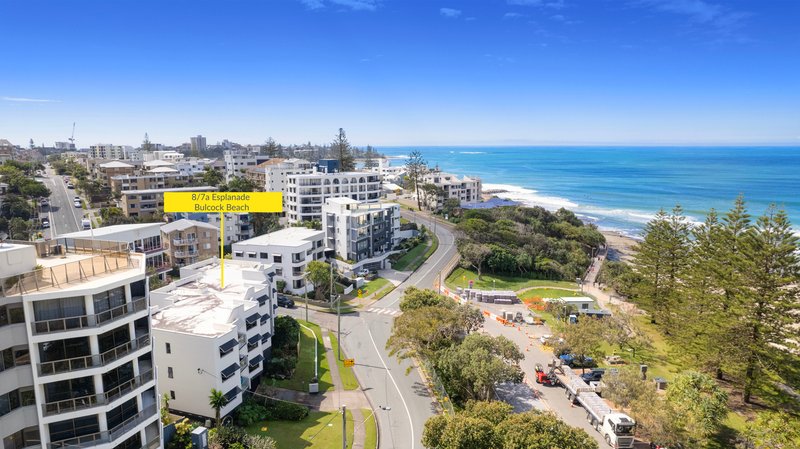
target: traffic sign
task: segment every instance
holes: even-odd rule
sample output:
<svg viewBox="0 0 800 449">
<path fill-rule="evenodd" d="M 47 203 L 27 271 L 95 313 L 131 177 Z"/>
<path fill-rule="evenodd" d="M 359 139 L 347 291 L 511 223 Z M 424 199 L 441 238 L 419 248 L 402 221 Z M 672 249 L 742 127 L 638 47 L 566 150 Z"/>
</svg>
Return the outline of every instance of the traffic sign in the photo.
<svg viewBox="0 0 800 449">
<path fill-rule="evenodd" d="M 358 292 L 358 297 L 361 298 L 363 293 L 362 289 L 359 289 Z"/>
<path fill-rule="evenodd" d="M 344 366 L 347 367 L 353 367 L 355 363 L 354 361 L 355 360 L 351 358 L 349 359 L 344 359 Z"/>
</svg>

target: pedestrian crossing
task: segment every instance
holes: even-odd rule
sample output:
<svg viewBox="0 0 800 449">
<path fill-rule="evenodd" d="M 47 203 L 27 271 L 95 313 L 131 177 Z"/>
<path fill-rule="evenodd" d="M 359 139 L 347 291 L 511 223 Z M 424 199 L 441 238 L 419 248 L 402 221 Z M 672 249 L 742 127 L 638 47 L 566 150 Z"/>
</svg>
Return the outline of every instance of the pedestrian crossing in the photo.
<svg viewBox="0 0 800 449">
<path fill-rule="evenodd" d="M 398 316 L 403 313 L 398 309 L 376 308 L 368 308 L 367 312 L 379 314 L 384 315 Z"/>
</svg>

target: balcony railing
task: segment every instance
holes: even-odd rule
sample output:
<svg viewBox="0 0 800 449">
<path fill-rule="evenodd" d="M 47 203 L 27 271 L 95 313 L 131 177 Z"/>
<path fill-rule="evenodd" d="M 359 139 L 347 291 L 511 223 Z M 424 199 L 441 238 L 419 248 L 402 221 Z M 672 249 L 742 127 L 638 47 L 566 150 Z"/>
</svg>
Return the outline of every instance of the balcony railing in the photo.
<svg viewBox="0 0 800 449">
<path fill-rule="evenodd" d="M 147 302 L 146 298 L 140 298 L 100 313 L 92 315 L 82 315 L 48 320 L 36 321 L 31 323 L 32 329 L 34 335 L 48 333 L 65 331 L 95 327 L 111 322 L 115 321 L 126 316 L 146 310 L 147 306 Z"/>
<path fill-rule="evenodd" d="M 154 379 L 154 374 L 152 369 L 147 371 L 115 387 L 104 393 L 105 400 L 109 403 L 122 396 L 150 382 Z"/>
<path fill-rule="evenodd" d="M 107 392 L 100 394 L 96 394 L 54 402 L 46 403 L 42 405 L 43 415 L 47 416 L 75 411 L 112 403 L 115 400 L 125 394 L 153 380 L 153 370 L 147 372 L 135 377 L 112 389 Z"/>
<path fill-rule="evenodd" d="M 104 366 L 142 348 L 150 345 L 150 334 L 145 334 L 133 340 L 111 349 L 101 354 L 96 354 L 85 356 L 42 363 L 38 363 L 38 371 L 40 376 L 44 376 L 98 367 Z"/>
<path fill-rule="evenodd" d="M 173 253 L 174 257 L 195 257 L 198 255 L 198 251 L 176 251 Z"/>
<path fill-rule="evenodd" d="M 51 288 L 62 289 L 69 285 L 85 282 L 94 277 L 109 273 L 139 267 L 139 260 L 129 257 L 129 253 L 109 253 L 91 257 L 81 260 L 43 268 L 33 271 L 0 279 L 0 294 L 6 297 L 44 290 Z"/>
<path fill-rule="evenodd" d="M 195 238 L 187 238 L 179 239 L 181 238 L 177 238 L 172 240 L 175 245 L 187 245 L 195 243 L 198 240 Z"/>
<path fill-rule="evenodd" d="M 144 422 L 157 416 L 157 406 L 154 404 L 133 415 L 120 424 L 109 430 L 64 440 L 52 442 L 47 445 L 47 449 L 57 449 L 95 446 L 99 444 L 108 443 L 114 441 L 127 432 L 135 428 Z"/>
</svg>

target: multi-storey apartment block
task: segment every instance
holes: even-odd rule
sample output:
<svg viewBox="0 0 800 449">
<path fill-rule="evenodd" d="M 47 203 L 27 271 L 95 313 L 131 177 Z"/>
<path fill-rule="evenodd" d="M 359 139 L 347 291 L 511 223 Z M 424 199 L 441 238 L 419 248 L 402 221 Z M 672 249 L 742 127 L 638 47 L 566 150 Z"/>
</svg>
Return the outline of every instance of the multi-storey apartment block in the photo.
<svg viewBox="0 0 800 449">
<path fill-rule="evenodd" d="M 200 186 L 196 187 L 169 188 L 155 189 L 123 191 L 120 200 L 120 206 L 125 216 L 132 217 L 148 217 L 157 212 L 163 212 L 164 196 L 164 192 L 205 191 L 216 191 L 217 187 Z"/>
<path fill-rule="evenodd" d="M 324 246 L 325 232 L 299 227 L 290 227 L 244 241 L 232 244 L 233 259 L 273 264 L 276 281 L 280 280 L 286 282 L 286 289 L 297 294 L 303 294 L 306 289 L 306 281 L 304 277 L 307 264 L 311 261 L 325 259 Z M 309 283 L 308 290 L 313 289 L 313 285 Z"/>
<path fill-rule="evenodd" d="M 278 191 L 283 192 L 288 183 L 288 176 L 299 174 L 310 174 L 315 172 L 315 165 L 303 159 L 293 159 L 273 158 L 255 167 L 248 170 L 246 176 L 264 188 L 265 191 Z"/>
<path fill-rule="evenodd" d="M 0 245 L 0 370 L 0 430 L 4 449 L 16 449 L 35 446 L 50 449 L 93 446 L 102 449 L 147 448 L 154 449 L 161 447 L 161 427 L 158 410 L 159 404 L 152 353 L 147 282 L 144 255 L 129 252 L 125 244 L 77 239 L 58 239 L 36 244 L 4 243 Z"/>
<path fill-rule="evenodd" d="M 114 192 L 118 193 L 126 191 L 138 190 L 165 189 L 184 187 L 190 185 L 193 180 L 192 176 L 187 176 L 180 173 L 175 169 L 164 167 L 150 169 L 147 173 L 138 175 L 124 175 L 111 177 L 109 185 Z"/>
<path fill-rule="evenodd" d="M 130 251 L 144 254 L 146 267 L 153 270 L 157 273 L 162 273 L 169 270 L 171 266 L 165 253 L 165 247 L 162 243 L 161 229 L 164 223 L 143 223 L 139 224 L 127 224 L 102 227 L 60 235 L 59 238 L 74 239 L 95 239 L 126 243 Z"/>
<path fill-rule="evenodd" d="M 136 171 L 136 165 L 130 164 L 120 161 L 111 161 L 103 163 L 97 165 L 95 170 L 96 174 L 96 178 L 103 186 L 110 186 L 110 181 L 112 177 L 119 176 L 127 176 L 134 175 Z"/>
<path fill-rule="evenodd" d="M 242 401 L 242 391 L 257 386 L 263 369 L 263 361 L 270 356 L 271 340 L 274 330 L 274 298 L 270 265 L 255 262 L 229 261 L 225 262 L 225 288 L 220 285 L 220 265 L 218 259 L 211 259 L 181 269 L 181 279 L 151 293 L 151 301 L 154 307 L 153 332 L 155 339 L 155 358 L 159 367 L 159 391 L 169 395 L 171 409 L 202 416 L 213 417 L 216 411 L 209 406 L 208 395 L 212 388 L 222 391 L 228 399 L 227 405 L 221 409 L 221 416 L 228 416 Z"/>
<path fill-rule="evenodd" d="M 230 182 L 235 177 L 244 177 L 248 169 L 267 161 L 269 157 L 264 155 L 260 155 L 258 149 L 233 149 L 224 151 L 225 173 L 226 182 Z"/>
<path fill-rule="evenodd" d="M 165 263 L 171 266 L 180 267 L 193 264 L 219 255 L 219 228 L 207 223 L 185 219 L 180 219 L 161 226 L 161 240 L 165 246 Z"/>
<path fill-rule="evenodd" d="M 434 170 L 425 174 L 422 180 L 422 184 L 432 184 L 442 189 L 443 194 L 435 197 L 426 197 L 423 193 L 421 188 L 419 194 L 422 201 L 431 209 L 436 210 L 442 207 L 444 201 L 453 198 L 459 200 L 461 204 L 481 202 L 482 184 L 480 178 L 463 176 L 460 180 L 456 175 L 441 172 L 438 170 Z"/>
<path fill-rule="evenodd" d="M 293 223 L 305 221 L 322 221 L 322 206 L 327 198 L 333 198 L 346 197 L 354 200 L 371 203 L 377 203 L 381 195 L 381 179 L 379 174 L 370 172 L 339 172 L 335 173 L 318 173 L 289 175 L 284 191 L 284 212 L 289 222 Z"/>
<path fill-rule="evenodd" d="M 363 268 L 374 270 L 385 268 L 385 259 L 400 242 L 399 232 L 400 228 L 400 206 L 394 203 L 376 204 L 363 203 L 349 198 L 328 198 L 322 209 L 323 219 L 323 229 L 326 234 L 326 247 L 334 249 L 337 256 L 347 262 L 347 270 L 357 271 Z"/>
<path fill-rule="evenodd" d="M 106 144 L 97 144 L 90 146 L 89 154 L 91 158 L 98 159 L 123 160 L 128 158 L 128 152 L 134 149 L 129 146 Z"/>
</svg>

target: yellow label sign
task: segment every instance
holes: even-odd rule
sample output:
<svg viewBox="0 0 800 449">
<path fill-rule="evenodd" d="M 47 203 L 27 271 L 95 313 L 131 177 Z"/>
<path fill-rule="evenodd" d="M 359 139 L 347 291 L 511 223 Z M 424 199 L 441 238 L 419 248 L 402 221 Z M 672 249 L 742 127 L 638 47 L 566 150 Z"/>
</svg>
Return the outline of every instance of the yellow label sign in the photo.
<svg viewBox="0 0 800 449">
<path fill-rule="evenodd" d="M 363 293 L 363 292 L 360 288 L 357 293 L 358 293 L 358 297 L 361 298 Z"/>
<path fill-rule="evenodd" d="M 164 212 L 170 213 L 179 212 L 220 213 L 282 212 L 282 192 L 164 192 Z"/>
<path fill-rule="evenodd" d="M 344 363 L 343 363 L 345 367 L 353 367 L 355 363 L 353 358 L 350 359 L 344 359 Z"/>
</svg>

